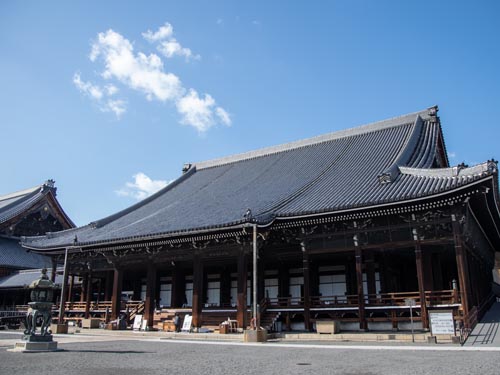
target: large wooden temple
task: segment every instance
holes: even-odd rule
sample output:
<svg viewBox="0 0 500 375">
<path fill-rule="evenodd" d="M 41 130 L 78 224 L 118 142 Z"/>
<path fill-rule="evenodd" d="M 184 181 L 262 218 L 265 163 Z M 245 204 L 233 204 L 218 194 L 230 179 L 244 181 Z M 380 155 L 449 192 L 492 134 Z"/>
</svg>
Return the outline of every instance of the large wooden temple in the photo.
<svg viewBox="0 0 500 375">
<path fill-rule="evenodd" d="M 251 302 L 257 300 L 260 325 L 272 328 L 279 324 L 285 330 L 313 330 L 318 319 L 333 319 L 339 321 L 343 330 L 379 330 L 408 329 L 410 317 L 406 299 L 414 299 L 419 327 L 429 328 L 429 310 L 450 309 L 456 321 L 471 327 L 492 301 L 491 284 L 496 250 L 500 248 L 500 222 L 497 161 L 492 160 L 473 166 L 449 166 L 437 106 L 422 111 L 359 127 L 296 142 L 215 160 L 185 165 L 181 176 L 161 191 L 124 211 L 82 227 L 23 239 L 23 246 L 58 259 L 61 265 L 68 254 L 66 284 L 76 276 L 83 279 L 84 290 L 78 302 L 70 291 L 64 296 L 71 311 L 71 303 L 84 303 L 86 317 L 106 305 L 114 318 L 124 309 L 124 297 L 141 302 L 149 327 L 161 318 L 161 311 L 192 313 L 194 327 L 210 326 L 230 316 L 243 328 L 250 324 Z M 255 248 L 257 259 L 254 280 L 253 257 Z"/>
</svg>

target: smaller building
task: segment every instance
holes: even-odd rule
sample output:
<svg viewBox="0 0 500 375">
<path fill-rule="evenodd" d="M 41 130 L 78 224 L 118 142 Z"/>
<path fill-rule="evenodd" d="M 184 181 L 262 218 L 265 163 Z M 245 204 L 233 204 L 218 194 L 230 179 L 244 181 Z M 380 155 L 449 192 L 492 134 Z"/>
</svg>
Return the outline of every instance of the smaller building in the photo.
<svg viewBox="0 0 500 375">
<path fill-rule="evenodd" d="M 40 235 L 50 232 L 74 228 L 74 224 L 64 211 L 56 198 L 56 188 L 53 180 L 48 180 L 43 184 L 24 190 L 0 196 L 0 310 L 8 309 L 20 304 L 25 304 L 29 299 L 29 294 L 24 291 L 24 286 L 29 284 L 34 280 L 39 277 L 40 269 L 45 268 L 52 270 L 52 279 L 54 282 L 56 275 L 56 265 L 50 257 L 35 253 L 25 249 L 20 244 L 20 237 L 28 235 Z M 37 271 L 21 271 L 35 269 Z"/>
</svg>

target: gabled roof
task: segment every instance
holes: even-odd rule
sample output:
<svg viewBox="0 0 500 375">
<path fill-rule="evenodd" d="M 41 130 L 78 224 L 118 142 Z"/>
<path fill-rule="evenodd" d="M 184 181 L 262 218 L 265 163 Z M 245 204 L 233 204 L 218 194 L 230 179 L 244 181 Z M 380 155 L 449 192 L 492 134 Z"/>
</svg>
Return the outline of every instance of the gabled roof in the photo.
<svg viewBox="0 0 500 375">
<path fill-rule="evenodd" d="M 0 196 L 0 225 L 19 216 L 28 211 L 42 200 L 51 198 L 50 201 L 61 217 L 61 220 L 64 221 L 63 227 L 74 227 L 75 225 L 62 209 L 56 198 L 56 190 L 53 180 L 49 180 L 42 184 L 25 190 L 24 190 Z"/>
<path fill-rule="evenodd" d="M 486 163 L 474 168 L 450 169 L 448 163 L 436 106 L 422 111 L 359 127 L 305 140 L 215 160 L 188 165 L 186 173 L 158 193 L 131 207 L 114 215 L 81 228 L 25 239 L 22 245 L 36 249 L 56 249 L 72 245 L 75 239 L 79 246 L 124 242 L 139 239 L 179 236 L 243 225 L 251 220 L 263 226 L 281 218 L 294 217 L 372 207 L 393 202 L 401 202 L 451 191 L 496 173 L 496 163 Z"/>
</svg>

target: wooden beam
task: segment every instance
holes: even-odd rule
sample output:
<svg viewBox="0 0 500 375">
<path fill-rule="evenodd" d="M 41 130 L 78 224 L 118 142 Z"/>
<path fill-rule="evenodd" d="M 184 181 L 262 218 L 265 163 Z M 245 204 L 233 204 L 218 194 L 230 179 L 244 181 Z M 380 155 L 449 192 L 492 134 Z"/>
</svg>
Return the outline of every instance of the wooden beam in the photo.
<svg viewBox="0 0 500 375">
<path fill-rule="evenodd" d="M 89 272 L 87 278 L 87 282 L 85 304 L 85 311 L 84 315 L 85 319 L 88 319 L 90 315 L 90 306 L 92 299 L 93 292 L 92 287 L 92 274 L 93 273 Z"/>
<path fill-rule="evenodd" d="M 367 323 L 365 317 L 365 302 L 363 288 L 362 265 L 362 253 L 361 248 L 357 246 L 355 250 L 356 279 L 357 283 L 358 306 L 359 322 L 359 326 L 361 330 L 367 330 Z"/>
<path fill-rule="evenodd" d="M 416 265 L 419 293 L 421 309 L 421 314 L 422 328 L 426 329 L 429 328 L 428 322 L 427 311 L 427 304 L 425 294 L 425 283 L 423 267 L 423 263 L 421 246 L 418 240 L 415 243 L 415 249 Z"/>
<path fill-rule="evenodd" d="M 463 241 L 460 228 L 460 224 L 456 219 L 455 215 L 452 215 L 453 224 L 452 222 L 454 238 L 457 268 L 457 272 L 459 280 L 459 284 L 461 300 L 462 307 L 464 316 L 467 316 L 469 311 L 469 300 L 468 287 L 469 283 L 467 271 L 465 267 L 465 259 L 464 261 L 465 253 L 463 247 Z M 473 328 L 471 327 L 467 327 L 468 321 L 465 321 L 466 328 Z"/>
<path fill-rule="evenodd" d="M 195 255 L 193 262 L 193 290 L 192 313 L 192 324 L 195 329 L 201 328 L 202 320 L 203 289 L 204 273 L 203 264 L 201 260 L 199 255 Z"/>
<path fill-rule="evenodd" d="M 303 303 L 304 307 L 304 323 L 306 332 L 312 330 L 312 325 L 310 319 L 310 293 L 311 289 L 310 276 L 310 267 L 309 256 L 305 244 L 301 244 L 303 256 L 303 266 L 304 288 L 304 297 L 303 295 L 304 301 Z"/>
<path fill-rule="evenodd" d="M 156 291 L 157 287 L 157 271 L 156 267 L 154 263 L 150 262 L 147 267 L 146 297 L 145 304 L 145 318 L 147 321 L 147 327 L 151 329 L 153 327 L 154 313 L 156 303 L 155 296 Z"/>
<path fill-rule="evenodd" d="M 237 288 L 237 316 L 238 326 L 241 328 L 246 329 L 248 324 L 247 319 L 247 290 L 248 268 L 248 264 L 247 257 L 243 251 L 242 251 L 238 257 L 238 263 L 237 267 L 238 271 Z"/>
<path fill-rule="evenodd" d="M 123 278 L 123 271 L 120 267 L 120 269 L 114 269 L 113 280 L 112 298 L 112 303 L 111 320 L 115 320 L 119 317 L 121 310 L 121 297 Z"/>
</svg>

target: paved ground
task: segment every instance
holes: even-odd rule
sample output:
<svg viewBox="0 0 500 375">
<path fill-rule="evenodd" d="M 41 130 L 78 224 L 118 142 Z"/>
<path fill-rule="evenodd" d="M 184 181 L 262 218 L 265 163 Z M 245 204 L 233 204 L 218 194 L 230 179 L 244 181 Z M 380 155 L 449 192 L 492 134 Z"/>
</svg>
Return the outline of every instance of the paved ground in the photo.
<svg viewBox="0 0 500 375">
<path fill-rule="evenodd" d="M 500 347 L 500 334 L 499 330 L 500 326 L 500 302 L 496 302 L 483 318 L 480 323 L 478 323 L 466 342 L 465 346 L 482 347 Z"/>
<path fill-rule="evenodd" d="M 356 375 L 389 374 L 455 374 L 459 373 L 497 375 L 500 361 L 500 348 L 463 348 L 459 346 L 431 345 L 415 345 L 393 346 L 338 344 L 325 345 L 324 343 L 290 344 L 275 343 L 257 344 L 192 342 L 177 340 L 163 340 L 158 337 L 151 338 L 123 336 L 66 335 L 57 337 L 62 352 L 24 354 L 5 351 L 21 336 L 17 333 L 0 333 L 0 374 L 89 374 L 135 374 L 258 374 L 333 374 Z"/>
</svg>

